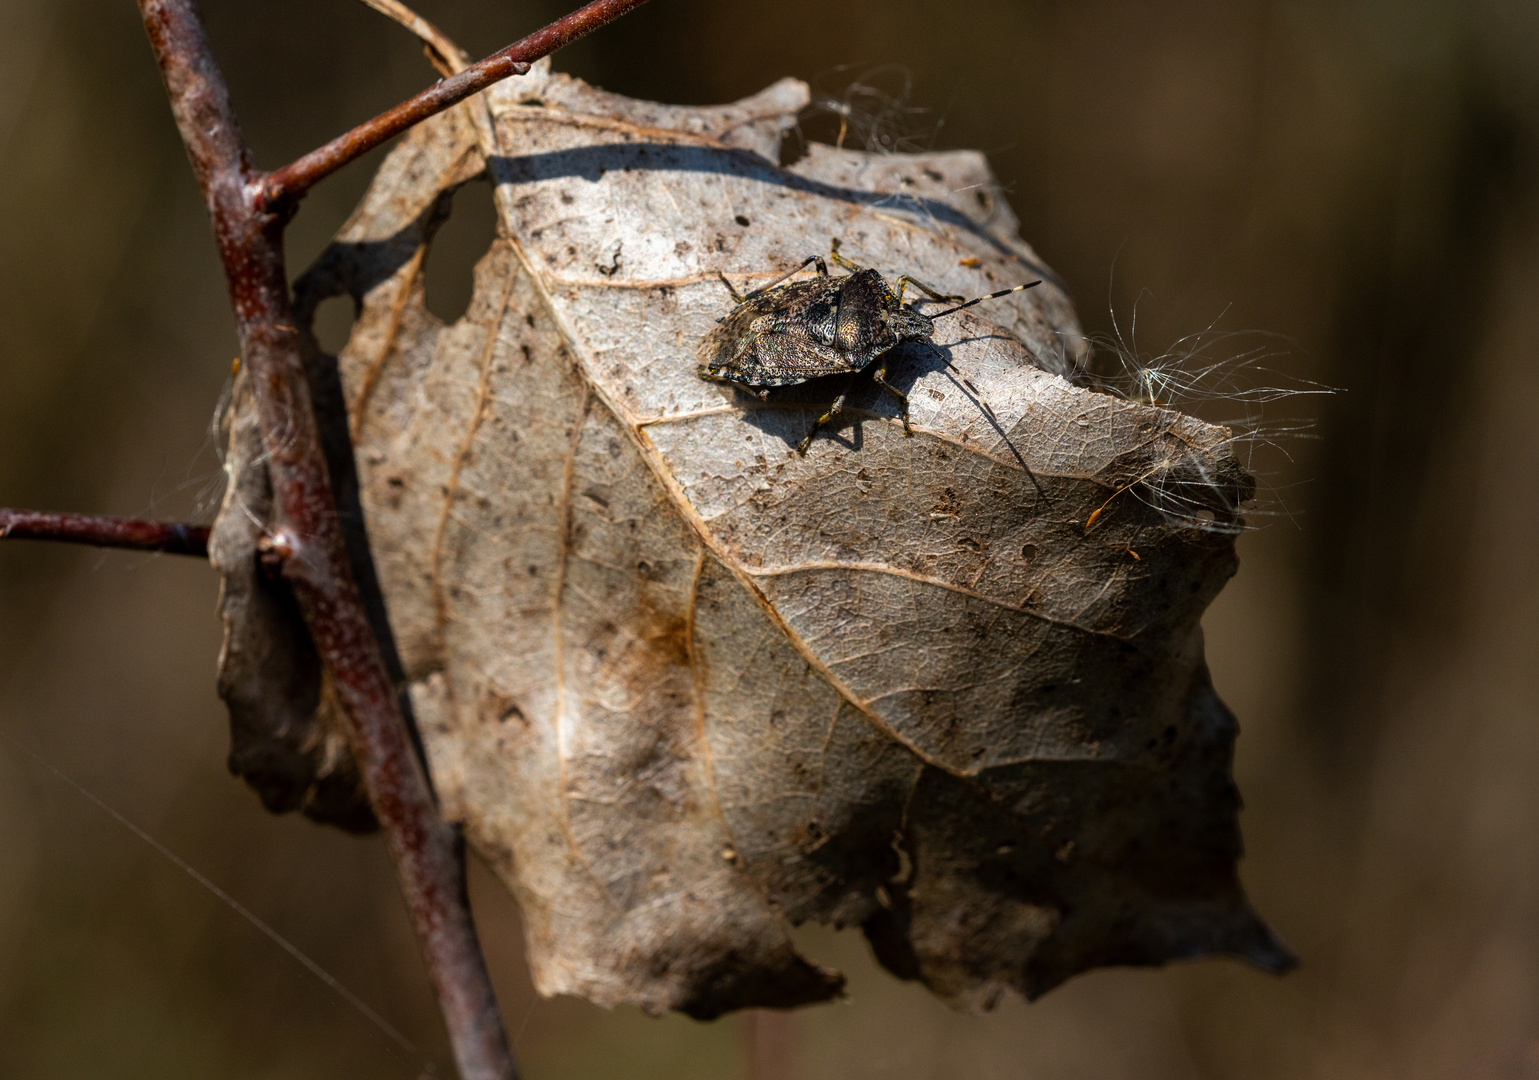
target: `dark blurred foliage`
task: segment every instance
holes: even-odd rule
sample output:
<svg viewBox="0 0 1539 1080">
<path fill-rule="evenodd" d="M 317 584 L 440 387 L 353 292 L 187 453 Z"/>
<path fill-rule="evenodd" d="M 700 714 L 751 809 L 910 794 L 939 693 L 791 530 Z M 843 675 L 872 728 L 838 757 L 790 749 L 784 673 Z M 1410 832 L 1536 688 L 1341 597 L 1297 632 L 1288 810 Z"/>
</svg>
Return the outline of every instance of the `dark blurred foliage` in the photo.
<svg viewBox="0 0 1539 1080">
<path fill-rule="evenodd" d="M 1281 436 L 1255 458 L 1268 494 L 1241 549 L 1244 566 L 1207 619 L 1214 679 L 1243 722 L 1237 761 L 1249 853 L 1242 870 L 1259 908 L 1304 957 L 1300 972 L 1278 981 L 1225 961 L 1084 976 L 1032 1006 L 1012 1001 L 987 1018 L 960 1017 L 874 969 L 858 938 L 813 932 L 807 947 L 852 972 L 852 1002 L 793 1015 L 701 1023 L 536 999 L 523 968 L 514 906 L 478 867 L 473 889 L 509 1022 L 530 1077 L 1415 1077 L 1539 1077 L 1539 498 L 1539 205 L 1539 8 L 1529 0 L 974 1 L 970 3 L 661 0 L 559 57 L 560 67 L 620 92 L 686 103 L 728 100 L 795 73 L 829 104 L 804 134 L 847 141 L 988 151 L 1034 246 L 1069 282 L 1088 330 L 1129 330 L 1153 353 L 1206 326 L 1278 334 L 1260 382 L 1326 382 L 1341 393 L 1272 403 L 1265 421 Z M 224 769 L 224 717 L 213 693 L 215 579 L 198 562 L 13 544 L 0 555 L 0 1076 L 13 1077 L 414 1077 L 427 1056 L 449 1069 L 433 1007 L 380 844 L 271 816 Z M 125 0 L 0 0 L 0 504 L 208 519 L 221 477 L 207 430 L 235 351 L 220 270 L 133 6 Z M 407 35 L 352 0 L 204 0 L 211 32 L 259 160 L 275 166 L 424 85 L 431 74 Z M 406 1055 L 251 927 L 22 750 L 38 754 L 160 839 L 274 925 L 425 1048 Z M 425 0 L 419 8 L 474 52 L 485 53 L 559 13 L 557 3 Z M 313 192 L 290 233 L 294 271 L 318 252 L 364 186 L 376 155 Z M 452 315 L 491 225 L 466 209 L 435 252 L 428 283 L 435 309 Z M 1219 420 L 1250 408 L 1218 396 L 1196 408 Z"/>
</svg>

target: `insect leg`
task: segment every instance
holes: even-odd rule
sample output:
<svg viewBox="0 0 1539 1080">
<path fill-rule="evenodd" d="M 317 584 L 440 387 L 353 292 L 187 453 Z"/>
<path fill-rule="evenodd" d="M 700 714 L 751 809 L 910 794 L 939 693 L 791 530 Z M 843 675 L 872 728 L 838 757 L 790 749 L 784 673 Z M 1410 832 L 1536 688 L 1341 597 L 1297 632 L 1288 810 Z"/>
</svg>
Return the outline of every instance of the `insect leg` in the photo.
<svg viewBox="0 0 1539 1080">
<path fill-rule="evenodd" d="M 802 262 L 779 277 L 747 294 L 744 298 L 738 300 L 739 304 L 745 299 L 758 296 L 776 287 L 803 269 L 810 264 L 814 264 L 819 277 L 827 277 L 828 273 L 826 264 L 821 255 L 813 255 L 806 257 Z"/>
<path fill-rule="evenodd" d="M 841 254 L 839 249 L 840 243 L 839 238 L 835 237 L 830 239 L 830 259 L 837 265 L 853 274 L 864 268 L 856 264 Z"/>
<path fill-rule="evenodd" d="M 872 374 L 873 382 L 888 393 L 897 398 L 901 405 L 901 415 L 905 436 L 912 437 L 910 425 L 908 396 L 886 381 L 887 365 L 884 361 Z"/>
<path fill-rule="evenodd" d="M 731 296 L 735 304 L 741 304 L 745 302 L 746 297 L 738 292 L 738 290 L 728 281 L 723 273 L 718 270 L 717 275 L 719 279 Z"/>
<path fill-rule="evenodd" d="M 837 417 L 842 411 L 849 389 L 848 383 L 846 389 L 838 396 L 825 413 L 816 420 L 812 428 L 796 449 L 797 454 L 805 455 L 808 447 L 820 427 Z"/>
<path fill-rule="evenodd" d="M 757 387 L 736 379 L 722 378 L 718 380 L 732 386 L 761 400 L 767 400 L 770 392 L 769 388 Z"/>
<path fill-rule="evenodd" d="M 898 297 L 901 304 L 905 288 L 909 283 L 913 285 L 933 300 L 944 302 L 953 302 L 966 299 L 960 295 L 942 294 L 924 283 L 908 275 L 904 275 L 897 279 Z"/>
<path fill-rule="evenodd" d="M 750 384 L 721 374 L 709 368 L 701 368 L 696 372 L 700 378 L 710 381 L 728 385 L 754 396 L 762 400 L 767 400 L 770 392 L 769 388 L 759 387 Z"/>
</svg>

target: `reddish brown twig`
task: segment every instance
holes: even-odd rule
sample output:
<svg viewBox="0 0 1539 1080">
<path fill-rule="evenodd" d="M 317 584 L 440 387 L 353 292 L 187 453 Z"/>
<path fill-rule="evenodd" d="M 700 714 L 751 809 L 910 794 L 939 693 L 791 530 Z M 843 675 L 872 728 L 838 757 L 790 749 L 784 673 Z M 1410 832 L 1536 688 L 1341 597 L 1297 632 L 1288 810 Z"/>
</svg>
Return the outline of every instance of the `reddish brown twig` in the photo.
<svg viewBox="0 0 1539 1080">
<path fill-rule="evenodd" d="M 81 544 L 105 548 L 116 548 L 206 557 L 210 530 L 207 526 L 168 522 L 157 522 L 78 514 L 0 508 L 0 539 L 29 539 Z"/>
<path fill-rule="evenodd" d="M 600 0 L 474 67 L 272 176 L 255 171 L 220 73 L 191 0 L 138 0 L 143 20 L 162 73 L 173 112 L 206 203 L 227 282 L 263 436 L 273 494 L 273 535 L 282 539 L 264 552 L 290 583 L 349 724 L 352 749 L 398 871 L 405 897 L 442 1010 L 461 1076 L 468 1080 L 513 1080 L 516 1073 L 468 906 L 462 837 L 440 817 L 350 566 L 300 354 L 284 266 L 283 230 L 296 198 L 311 184 L 369 148 L 637 5 L 643 0 Z"/>
<path fill-rule="evenodd" d="M 597 0 L 440 82 L 295 161 L 268 174 L 261 192 L 267 207 L 278 208 L 290 206 L 314 184 L 375 147 L 502 79 L 527 72 L 530 64 L 643 4 L 647 0 Z"/>
</svg>

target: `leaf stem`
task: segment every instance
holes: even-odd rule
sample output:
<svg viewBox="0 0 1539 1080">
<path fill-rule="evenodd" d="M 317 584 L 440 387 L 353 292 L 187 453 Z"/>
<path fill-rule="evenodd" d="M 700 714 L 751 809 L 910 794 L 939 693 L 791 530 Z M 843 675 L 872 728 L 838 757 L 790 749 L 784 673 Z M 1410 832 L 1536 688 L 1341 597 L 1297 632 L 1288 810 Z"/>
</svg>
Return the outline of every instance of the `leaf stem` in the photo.
<svg viewBox="0 0 1539 1080">
<path fill-rule="evenodd" d="M 114 548 L 206 557 L 210 530 L 207 526 L 170 522 L 158 522 L 82 514 L 0 508 L 0 539 L 29 539 L 88 545 L 104 548 Z"/>
<path fill-rule="evenodd" d="M 265 209 L 281 210 L 296 203 L 314 184 L 370 150 L 425 119 L 510 76 L 527 73 L 530 64 L 640 6 L 645 0 L 596 0 L 449 77 L 287 165 L 265 175 L 259 197 Z"/>
</svg>

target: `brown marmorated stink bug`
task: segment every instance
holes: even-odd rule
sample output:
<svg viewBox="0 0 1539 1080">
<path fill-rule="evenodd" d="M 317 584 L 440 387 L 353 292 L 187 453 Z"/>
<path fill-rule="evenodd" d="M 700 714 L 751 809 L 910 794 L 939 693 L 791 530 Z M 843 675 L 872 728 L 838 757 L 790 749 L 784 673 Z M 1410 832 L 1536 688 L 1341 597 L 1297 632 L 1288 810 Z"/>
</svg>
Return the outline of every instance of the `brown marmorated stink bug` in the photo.
<svg viewBox="0 0 1539 1080">
<path fill-rule="evenodd" d="M 699 375 L 708 380 L 728 383 L 765 400 L 773 388 L 800 384 L 825 375 L 848 373 L 852 380 L 814 424 L 796 450 L 804 455 L 818 429 L 840 414 L 855 376 L 870 368 L 873 382 L 900 401 L 905 435 L 911 435 L 907 396 L 886 381 L 889 351 L 904 342 L 931 340 L 935 320 L 979 303 L 1039 285 L 1040 279 L 973 299 L 931 316 L 902 301 L 905 288 L 911 284 L 935 302 L 959 302 L 963 297 L 941 294 L 908 274 L 898 278 L 896 294 L 878 271 L 855 264 L 841 254 L 837 238 L 831 242 L 830 259 L 850 274 L 833 279 L 822 256 L 812 255 L 790 271 L 745 297 L 717 272 L 737 306 L 703 338 L 698 349 Z M 811 263 L 818 276 L 811 280 L 781 284 Z"/>
</svg>

